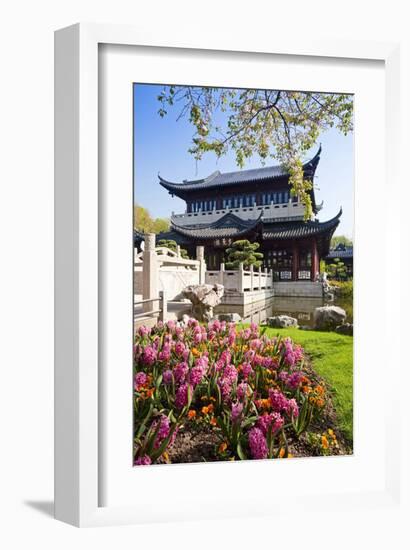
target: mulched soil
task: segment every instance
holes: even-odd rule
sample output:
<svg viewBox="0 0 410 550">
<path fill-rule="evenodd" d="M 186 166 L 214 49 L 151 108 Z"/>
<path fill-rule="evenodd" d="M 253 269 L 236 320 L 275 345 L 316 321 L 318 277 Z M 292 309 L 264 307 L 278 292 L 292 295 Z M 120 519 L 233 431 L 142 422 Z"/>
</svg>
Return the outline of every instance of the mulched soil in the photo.
<svg viewBox="0 0 410 550">
<path fill-rule="evenodd" d="M 219 429 L 204 425 L 187 422 L 179 431 L 173 446 L 168 451 L 170 463 L 183 463 L 208 462 L 221 460 L 214 451 L 223 439 L 219 436 Z M 328 398 L 324 414 L 310 426 L 309 431 L 320 435 L 330 428 L 334 430 L 338 443 L 338 449 L 332 449 L 332 455 L 345 455 L 352 454 L 353 450 L 339 429 L 337 423 L 336 415 L 328 385 L 313 369 L 310 362 L 306 361 L 303 368 L 308 377 L 317 384 L 320 384 L 326 388 Z M 302 434 L 299 440 L 288 440 L 289 451 L 295 458 L 304 457 L 321 456 L 318 450 L 313 448 L 309 443 L 306 434 Z"/>
<path fill-rule="evenodd" d="M 208 426 L 196 426 L 186 425 L 180 429 L 173 446 L 168 452 L 171 463 L 189 463 L 218 461 L 215 451 L 215 447 L 222 441 L 218 435 L 218 429 L 212 429 Z"/>
</svg>

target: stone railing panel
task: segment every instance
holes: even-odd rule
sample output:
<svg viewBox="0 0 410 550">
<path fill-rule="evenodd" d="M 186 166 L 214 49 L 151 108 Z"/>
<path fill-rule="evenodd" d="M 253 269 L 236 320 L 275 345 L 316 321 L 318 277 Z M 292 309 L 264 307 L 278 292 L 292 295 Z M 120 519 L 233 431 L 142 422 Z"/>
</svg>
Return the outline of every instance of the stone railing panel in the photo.
<svg viewBox="0 0 410 550">
<path fill-rule="evenodd" d="M 256 271 L 252 269 L 248 270 L 243 269 L 243 266 L 236 270 L 225 270 L 224 264 L 221 264 L 221 268 L 219 271 L 215 270 L 206 271 L 205 282 L 208 284 L 213 284 L 218 283 L 223 285 L 226 292 L 232 291 L 241 293 L 244 292 L 260 290 L 268 290 L 273 288 L 273 279 L 272 272 L 268 272 L 265 268 L 263 272 L 260 268 Z"/>
</svg>

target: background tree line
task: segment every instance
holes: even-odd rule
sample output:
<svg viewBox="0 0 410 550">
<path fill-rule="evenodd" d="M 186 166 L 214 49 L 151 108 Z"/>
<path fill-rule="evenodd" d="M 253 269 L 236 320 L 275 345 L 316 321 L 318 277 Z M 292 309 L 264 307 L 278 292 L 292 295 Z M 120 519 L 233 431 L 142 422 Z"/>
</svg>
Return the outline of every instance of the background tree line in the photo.
<svg viewBox="0 0 410 550">
<path fill-rule="evenodd" d="M 134 229 L 135 229 L 144 233 L 158 233 L 168 231 L 170 225 L 168 219 L 164 218 L 152 218 L 152 217 L 148 209 L 136 204 L 134 207 Z"/>
</svg>

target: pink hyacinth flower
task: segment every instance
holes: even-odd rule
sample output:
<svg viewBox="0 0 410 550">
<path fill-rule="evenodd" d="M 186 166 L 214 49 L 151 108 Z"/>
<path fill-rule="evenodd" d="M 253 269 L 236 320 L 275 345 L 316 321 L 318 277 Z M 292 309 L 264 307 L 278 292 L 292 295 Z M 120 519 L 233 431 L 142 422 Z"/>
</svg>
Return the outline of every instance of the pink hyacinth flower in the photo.
<svg viewBox="0 0 410 550">
<path fill-rule="evenodd" d="M 145 465 L 149 465 L 152 463 L 151 458 L 147 455 L 143 455 L 145 456 L 139 457 L 137 458 L 134 463 L 135 466 Z"/>
<path fill-rule="evenodd" d="M 267 458 L 268 454 L 268 448 L 266 440 L 264 435 L 261 429 L 257 427 L 253 427 L 249 432 L 248 437 L 249 446 L 251 453 L 253 459 L 263 459 Z"/>
<path fill-rule="evenodd" d="M 235 403 L 233 403 L 231 407 L 231 418 L 232 422 L 236 422 L 241 417 L 243 409 L 243 404 L 239 402 Z"/>
<path fill-rule="evenodd" d="M 180 409 L 187 405 L 188 401 L 188 391 L 189 387 L 188 384 L 184 383 L 178 389 L 176 393 L 175 400 L 175 406 Z"/>
</svg>

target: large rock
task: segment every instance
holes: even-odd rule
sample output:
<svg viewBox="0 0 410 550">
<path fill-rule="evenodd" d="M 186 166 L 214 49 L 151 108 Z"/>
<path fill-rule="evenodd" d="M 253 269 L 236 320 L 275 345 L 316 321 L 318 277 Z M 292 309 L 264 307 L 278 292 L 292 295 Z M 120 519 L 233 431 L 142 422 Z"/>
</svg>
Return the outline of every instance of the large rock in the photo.
<svg viewBox="0 0 410 550">
<path fill-rule="evenodd" d="M 297 327 L 298 323 L 297 319 L 286 315 L 276 315 L 278 316 L 268 317 L 267 322 L 268 326 L 276 328 Z"/>
<path fill-rule="evenodd" d="M 204 284 L 200 285 L 191 285 L 185 288 L 182 293 L 184 297 L 190 300 L 192 304 L 192 316 L 201 321 L 210 321 L 213 317 L 213 308 L 219 304 L 224 293 L 224 286 L 219 284 L 212 285 L 208 284 Z"/>
<path fill-rule="evenodd" d="M 347 323 L 343 323 L 345 324 L 340 325 L 335 328 L 335 332 L 341 334 L 353 336 L 353 324 Z"/>
<path fill-rule="evenodd" d="M 217 319 L 220 321 L 233 322 L 241 322 L 242 320 L 241 316 L 237 313 L 223 313 L 217 315 Z"/>
<path fill-rule="evenodd" d="M 314 328 L 318 330 L 323 330 L 327 331 L 334 330 L 338 326 L 344 324 L 346 318 L 346 314 L 345 310 L 337 306 L 325 306 L 316 308 L 314 312 Z"/>
</svg>

